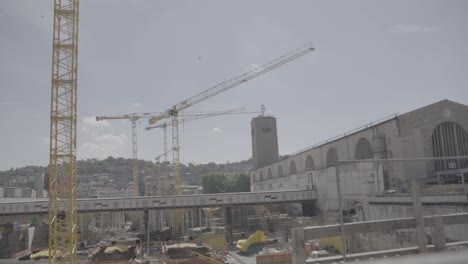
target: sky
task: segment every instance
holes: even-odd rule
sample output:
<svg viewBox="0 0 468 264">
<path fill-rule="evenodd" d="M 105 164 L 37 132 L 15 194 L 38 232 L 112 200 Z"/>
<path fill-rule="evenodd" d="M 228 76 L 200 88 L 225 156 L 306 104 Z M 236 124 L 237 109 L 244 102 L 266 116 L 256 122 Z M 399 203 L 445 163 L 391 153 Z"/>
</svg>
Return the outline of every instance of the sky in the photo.
<svg viewBox="0 0 468 264">
<path fill-rule="evenodd" d="M 449 99 L 468 105 L 468 1 L 395 0 L 381 1 L 304 1 L 256 0 L 225 1 L 81 0 L 80 6 L 78 77 L 78 159 L 117 157 L 131 158 L 131 123 L 125 120 L 96 122 L 93 116 L 125 114 L 135 112 L 160 112 L 216 84 L 238 75 L 309 42 L 313 43 L 315 51 L 266 74 L 192 107 L 190 111 L 217 111 L 242 107 L 249 111 L 258 111 L 263 103 L 267 113 L 277 118 L 280 155 L 288 154 L 394 113 L 403 113 L 443 99 Z M 53 0 L 0 0 L 0 170 L 29 165 L 47 165 L 49 158 L 50 93 Z M 230 162 L 248 159 L 251 155 L 250 121 L 254 115 L 230 115 L 210 118 L 180 125 L 180 158 L 182 163 Z M 144 131 L 148 121 L 140 120 L 138 124 L 138 154 L 141 159 L 152 160 L 163 152 L 163 134 L 161 130 Z"/>
</svg>

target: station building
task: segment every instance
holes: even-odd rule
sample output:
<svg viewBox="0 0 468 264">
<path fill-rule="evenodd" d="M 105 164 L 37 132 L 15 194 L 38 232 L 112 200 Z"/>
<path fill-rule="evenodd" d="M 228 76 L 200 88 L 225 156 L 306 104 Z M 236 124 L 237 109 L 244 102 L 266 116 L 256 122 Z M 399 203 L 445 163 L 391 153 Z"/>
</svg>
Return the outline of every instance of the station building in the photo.
<svg viewBox="0 0 468 264">
<path fill-rule="evenodd" d="M 276 119 L 271 116 L 260 116 L 253 119 L 251 125 L 254 168 L 251 172 L 251 191 L 259 191 L 297 189 L 316 189 L 318 198 L 317 205 L 321 211 L 337 210 L 336 171 L 335 162 L 339 160 L 401 159 L 431 157 L 468 156 L 468 106 L 448 100 L 442 100 L 407 113 L 390 117 L 364 126 L 297 152 L 281 159 L 279 157 L 276 127 Z M 439 183 L 450 180 L 460 181 L 461 176 L 468 181 L 468 160 L 442 160 L 437 161 L 409 162 L 361 162 L 340 166 L 339 171 L 343 195 L 350 201 L 355 201 L 366 195 L 375 195 L 387 192 L 406 192 L 409 188 L 409 180 L 416 179 L 422 181 Z"/>
</svg>

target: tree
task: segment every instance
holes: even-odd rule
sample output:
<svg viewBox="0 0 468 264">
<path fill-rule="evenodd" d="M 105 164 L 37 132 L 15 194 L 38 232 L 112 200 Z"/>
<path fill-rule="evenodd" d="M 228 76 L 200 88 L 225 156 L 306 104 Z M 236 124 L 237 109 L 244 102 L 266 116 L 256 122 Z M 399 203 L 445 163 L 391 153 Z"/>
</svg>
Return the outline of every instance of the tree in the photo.
<svg viewBox="0 0 468 264">
<path fill-rule="evenodd" d="M 212 174 L 204 175 L 202 179 L 202 185 L 204 194 L 214 193 L 235 192 L 250 192 L 250 177 L 246 174 L 242 173 L 235 176 L 233 180 L 229 180 L 222 174 Z"/>
<path fill-rule="evenodd" d="M 244 173 L 240 173 L 242 174 L 237 175 L 235 179 L 234 189 L 233 192 L 249 192 L 250 190 L 250 176 Z"/>
<path fill-rule="evenodd" d="M 202 179 L 202 181 L 203 193 L 207 194 L 212 193 L 222 193 L 226 191 L 227 184 L 227 180 L 225 176 L 221 174 L 217 174 L 211 173 L 213 174 L 204 175 Z"/>
</svg>

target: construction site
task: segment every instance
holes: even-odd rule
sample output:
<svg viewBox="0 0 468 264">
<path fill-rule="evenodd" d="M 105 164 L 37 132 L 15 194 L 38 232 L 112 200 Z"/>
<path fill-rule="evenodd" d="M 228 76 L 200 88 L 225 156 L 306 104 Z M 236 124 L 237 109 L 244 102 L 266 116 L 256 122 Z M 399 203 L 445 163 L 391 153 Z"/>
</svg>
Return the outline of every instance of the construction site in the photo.
<svg viewBox="0 0 468 264">
<path fill-rule="evenodd" d="M 49 153 L 46 172 L 29 166 L 24 174 L 9 164 L 0 188 L 0 263 L 75 263 L 98 264 L 110 263 L 183 264 L 285 264 L 362 262 L 373 263 L 431 263 L 442 259 L 447 263 L 467 263 L 468 253 L 468 99 L 460 87 L 450 98 L 439 95 L 422 105 L 394 106 L 387 116 L 374 121 L 349 116 L 340 121 L 333 111 L 345 112 L 356 105 L 371 105 L 372 98 L 362 102 L 330 103 L 336 99 L 317 94 L 315 101 L 331 101 L 319 113 L 326 118 L 321 123 L 314 119 L 313 129 L 304 125 L 309 118 L 300 114 L 318 111 L 317 102 L 307 101 L 300 111 L 286 115 L 270 113 L 262 103 L 254 110 L 247 107 L 230 107 L 227 102 L 240 103 L 244 100 L 257 100 L 279 96 L 287 107 L 292 107 L 293 89 L 287 87 L 294 86 L 321 75 L 339 79 L 335 74 L 327 75 L 327 67 L 298 75 L 292 74 L 283 88 L 269 92 L 258 98 L 240 87 L 260 83 L 271 78 L 278 82 L 283 68 L 308 66 L 315 57 L 322 62 L 331 52 L 308 42 L 282 50 L 274 45 L 268 48 L 278 53 L 261 65 L 245 60 L 246 72 L 232 72 L 231 78 L 215 77 L 218 83 L 193 90 L 173 87 L 169 93 L 177 95 L 173 101 L 164 98 L 165 105 L 142 106 L 135 103 L 133 112 L 117 111 L 122 98 L 106 97 L 116 99 L 114 113 L 99 106 L 85 122 L 80 120 L 78 109 L 85 108 L 95 99 L 81 100 L 77 90 L 92 89 L 78 81 L 82 72 L 86 75 L 95 70 L 90 64 L 80 64 L 78 52 L 82 44 L 93 40 L 88 36 L 80 40 L 80 24 L 94 12 L 80 14 L 80 0 L 54 0 L 50 5 L 51 62 L 40 67 L 50 67 L 50 114 L 40 122 L 50 122 L 46 143 Z M 218 119 L 231 120 L 241 117 L 248 118 L 250 124 L 243 121 L 242 133 L 248 136 L 249 153 L 243 153 L 246 162 L 207 163 L 212 167 L 206 169 L 185 158 L 185 153 L 194 152 L 191 161 L 208 153 L 227 161 L 211 140 L 221 134 L 222 128 L 213 127 L 209 135 L 190 138 L 191 129 L 184 127 Z M 78 133 L 93 135 L 103 141 L 120 137 L 132 169 L 127 170 L 116 148 L 119 141 L 94 146 L 88 141 L 82 149 L 92 149 L 80 158 Z M 112 124 L 124 125 L 131 135 L 98 135 L 99 128 L 111 129 Z M 398 27 L 389 34 L 430 33 L 437 28 Z M 320 129 L 334 133 L 328 139 L 307 147 L 303 144 L 314 143 L 309 135 Z M 202 149 L 190 150 L 189 141 L 206 141 Z M 384 103 L 378 102 L 364 111 L 363 118 Z M 145 1 L 131 1 L 132 5 L 150 8 Z M 342 122 L 355 128 L 340 130 L 336 122 Z M 149 141 L 159 131 L 157 148 Z M 112 72 L 117 81 L 128 72 Z M 196 63 L 204 63 L 205 57 L 196 55 Z M 297 142 L 280 151 L 287 141 Z M 177 53 L 178 44 L 174 43 L 174 50 L 164 53 Z M 346 92 L 335 96 L 345 100 Z M 148 96 L 134 88 L 138 96 Z M 222 103 L 214 103 L 217 98 L 225 98 Z M 225 109 L 207 111 L 212 106 Z M 227 98 L 237 89 L 240 94 Z M 347 63 L 345 55 L 339 63 Z M 105 146 L 113 151 L 104 153 Z M 254 53 L 262 53 L 262 46 Z M 199 74 L 194 66 L 193 75 Z M 145 160 L 150 152 L 151 160 Z"/>
</svg>

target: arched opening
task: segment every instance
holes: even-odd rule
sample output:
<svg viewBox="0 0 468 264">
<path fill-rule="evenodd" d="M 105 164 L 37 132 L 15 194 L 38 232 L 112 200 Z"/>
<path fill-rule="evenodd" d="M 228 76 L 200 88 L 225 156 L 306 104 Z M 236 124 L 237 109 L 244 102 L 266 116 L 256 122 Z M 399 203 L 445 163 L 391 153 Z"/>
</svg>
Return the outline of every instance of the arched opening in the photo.
<svg viewBox="0 0 468 264">
<path fill-rule="evenodd" d="M 358 160 L 372 159 L 373 157 L 373 153 L 370 142 L 365 138 L 360 138 L 356 145 L 355 150 L 355 159 Z"/>
<path fill-rule="evenodd" d="M 433 156 L 437 157 L 465 156 L 468 155 L 468 135 L 464 128 L 457 124 L 452 122 L 443 122 L 437 126 L 434 130 L 432 134 L 432 144 Z M 435 160 L 435 167 L 436 171 L 446 171 L 458 169 L 468 168 L 468 160 L 465 159 L 461 160 Z"/>
<path fill-rule="evenodd" d="M 263 171 L 260 171 L 259 175 L 260 179 L 260 181 L 264 181 L 264 178 Z"/>
<path fill-rule="evenodd" d="M 278 178 L 283 177 L 284 177 L 282 165 L 280 163 L 278 166 L 277 172 Z"/>
<path fill-rule="evenodd" d="M 289 170 L 289 175 L 297 174 L 297 168 L 294 160 L 293 159 L 290 163 Z"/>
<path fill-rule="evenodd" d="M 336 165 L 335 164 L 337 160 L 338 162 L 338 156 L 336 148 L 332 147 L 327 151 L 326 159 L 326 163 L 327 167 Z"/>
<path fill-rule="evenodd" d="M 268 179 L 272 179 L 273 177 L 271 168 L 268 168 L 267 177 Z"/>
<path fill-rule="evenodd" d="M 256 174 L 254 173 L 252 173 L 252 180 L 253 182 L 257 182 L 259 180 L 256 178 Z"/>
<path fill-rule="evenodd" d="M 315 166 L 314 161 L 311 155 L 308 155 L 305 161 L 305 171 L 313 171 L 315 170 Z"/>
</svg>

